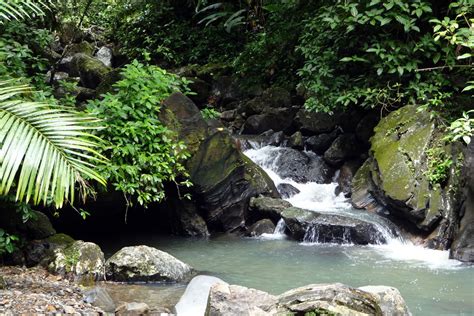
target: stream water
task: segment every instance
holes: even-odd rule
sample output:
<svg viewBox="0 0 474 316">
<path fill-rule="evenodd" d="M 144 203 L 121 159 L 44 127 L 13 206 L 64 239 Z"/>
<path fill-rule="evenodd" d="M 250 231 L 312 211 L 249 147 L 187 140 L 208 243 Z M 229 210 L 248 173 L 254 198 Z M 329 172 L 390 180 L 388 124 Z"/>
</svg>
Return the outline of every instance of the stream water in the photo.
<svg viewBox="0 0 474 316">
<path fill-rule="evenodd" d="M 397 287 L 405 299 L 413 315 L 474 315 L 474 268 L 448 258 L 448 252 L 431 250 L 416 246 L 398 236 L 384 219 L 372 214 L 353 209 L 345 198 L 334 194 L 335 184 L 298 183 L 290 179 L 282 179 L 275 171 L 272 157 L 279 148 L 267 146 L 248 150 L 244 153 L 266 170 L 275 183 L 290 183 L 301 192 L 288 199 L 294 206 L 320 212 L 327 212 L 356 217 L 373 222 L 388 240 L 387 244 L 365 246 L 325 244 L 307 242 L 299 243 L 287 240 L 282 232 L 284 223 L 280 222 L 274 234 L 265 235 L 259 238 L 239 238 L 226 235 L 208 240 L 201 240 L 173 237 L 141 236 L 115 236 L 114 240 L 104 240 L 101 246 L 110 254 L 124 246 L 144 244 L 156 247 L 173 255 L 191 265 L 202 273 L 217 276 L 227 282 L 259 289 L 275 294 L 279 294 L 289 289 L 313 283 L 328 283 L 339 282 L 356 287 L 367 285 L 385 285 Z M 149 286 L 138 286 L 140 292 L 146 292 L 148 297 L 159 297 L 163 292 L 167 299 L 161 304 L 172 306 L 184 289 L 183 286 Z"/>
</svg>

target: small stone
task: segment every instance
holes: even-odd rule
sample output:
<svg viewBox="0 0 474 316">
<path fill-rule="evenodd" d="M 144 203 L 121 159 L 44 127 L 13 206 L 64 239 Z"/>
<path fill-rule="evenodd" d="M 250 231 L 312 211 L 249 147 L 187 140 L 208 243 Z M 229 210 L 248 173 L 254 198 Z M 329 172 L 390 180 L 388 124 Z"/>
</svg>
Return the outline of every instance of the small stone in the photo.
<svg viewBox="0 0 474 316">
<path fill-rule="evenodd" d="M 65 313 L 68 314 L 75 314 L 76 312 L 76 311 L 73 307 L 69 306 L 64 306 L 64 308 L 63 308 Z"/>
</svg>

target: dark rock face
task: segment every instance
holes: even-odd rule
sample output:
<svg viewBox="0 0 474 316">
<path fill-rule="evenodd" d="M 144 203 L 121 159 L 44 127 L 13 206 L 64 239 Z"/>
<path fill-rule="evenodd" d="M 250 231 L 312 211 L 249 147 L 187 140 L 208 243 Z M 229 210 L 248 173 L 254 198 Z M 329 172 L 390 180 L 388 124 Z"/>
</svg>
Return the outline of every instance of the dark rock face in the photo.
<svg viewBox="0 0 474 316">
<path fill-rule="evenodd" d="M 177 132 L 179 139 L 185 142 L 192 156 L 187 163 L 191 181 L 194 185 L 192 189 L 195 200 L 198 206 L 198 210 L 206 222 L 209 228 L 218 231 L 231 231 L 240 227 L 244 227 L 248 204 L 251 197 L 261 195 L 278 197 L 279 195 L 273 183 L 263 170 L 241 153 L 235 140 L 220 127 L 211 131 L 201 115 L 198 109 L 190 99 L 180 93 L 174 93 L 164 103 L 160 115 L 160 120 L 169 128 Z"/>
<path fill-rule="evenodd" d="M 332 243 L 350 243 L 363 245 L 370 244 L 379 244 L 387 242 L 382 234 L 378 231 L 374 224 L 357 219 L 333 214 L 325 214 L 292 207 L 284 210 L 281 215 L 285 222 L 290 236 L 295 240 L 311 242 Z"/>
<path fill-rule="evenodd" d="M 0 205 L 0 223 L 2 224 L 2 228 L 8 231 L 9 233 L 23 236 L 29 239 L 41 239 L 49 237 L 57 233 L 53 227 L 48 217 L 44 213 L 37 211 L 32 212 L 33 217 L 29 219 L 26 223 L 24 223 L 21 214 L 17 212 L 15 206 L 6 202 L 4 205 Z"/>
<path fill-rule="evenodd" d="M 211 86 L 205 81 L 199 78 L 194 77 L 189 79 L 193 82 L 189 84 L 189 86 L 190 90 L 197 94 L 191 95 L 190 98 L 192 101 L 198 104 L 201 104 L 207 101 L 211 94 Z"/>
<path fill-rule="evenodd" d="M 271 109 L 271 111 L 261 114 L 252 115 L 247 119 L 242 128 L 242 134 L 260 134 L 269 130 L 273 130 L 274 132 L 290 130 L 292 123 L 291 116 L 292 118 L 292 110 L 284 108 L 279 108 L 277 109 Z"/>
<path fill-rule="evenodd" d="M 358 157 L 361 152 L 361 149 L 359 145 L 356 137 L 352 134 L 345 134 L 338 136 L 328 149 L 324 154 L 324 160 L 331 165 L 335 166 L 340 165 L 345 161 L 349 159 Z"/>
<path fill-rule="evenodd" d="M 287 183 L 280 183 L 277 187 L 278 190 L 282 198 L 285 198 L 283 199 L 289 198 L 301 192 L 300 191 L 292 185 Z"/>
<path fill-rule="evenodd" d="M 248 228 L 246 235 L 251 237 L 255 237 L 260 236 L 263 234 L 271 234 L 275 231 L 275 226 L 271 220 L 267 219 L 263 219 L 258 221 Z"/>
<path fill-rule="evenodd" d="M 305 144 L 307 150 L 310 150 L 314 152 L 319 155 L 321 155 L 330 147 L 333 142 L 337 137 L 338 133 L 338 129 L 328 134 L 326 133 L 325 133 L 314 136 L 312 136 L 306 139 Z"/>
<path fill-rule="evenodd" d="M 238 151 L 232 138 L 226 132 L 216 132 L 204 141 L 197 152 L 188 162 L 190 178 L 194 185 L 193 189 L 198 195 L 197 199 L 200 207 L 205 215 L 206 222 L 215 229 L 223 231 L 230 231 L 243 226 L 249 201 L 251 197 L 262 194 L 277 197 L 279 195 L 273 183 L 263 170 Z"/>
<path fill-rule="evenodd" d="M 298 112 L 295 118 L 297 124 L 301 131 L 305 134 L 315 134 L 328 133 L 334 130 L 338 124 L 339 116 L 335 115 L 331 115 L 324 113 L 310 112 L 302 109 L 298 111 Z"/>
<path fill-rule="evenodd" d="M 356 134 L 358 140 L 363 144 L 369 145 L 369 140 L 371 136 L 373 136 L 375 127 L 378 123 L 380 120 L 380 116 L 375 113 L 369 113 L 361 119 L 356 128 L 355 134 Z"/>
<path fill-rule="evenodd" d="M 474 142 L 471 142 L 466 150 L 464 155 L 465 157 L 463 172 L 465 179 L 463 190 L 464 201 L 461 207 L 461 218 L 459 230 L 454 239 L 449 257 L 466 262 L 474 262 Z"/>
<path fill-rule="evenodd" d="M 436 249 L 448 249 L 453 239 L 454 233 L 459 222 L 457 211 L 458 191 L 455 185 L 458 180 L 455 169 L 457 153 L 456 147 L 452 145 L 444 147 L 445 152 L 450 154 L 454 162 L 449 173 L 449 178 L 445 184 L 432 185 L 427 177 L 428 171 L 428 163 L 427 152 L 432 144 L 436 144 L 442 141 L 434 123 L 431 119 L 429 113 L 417 111 L 415 106 L 405 106 L 382 119 L 375 129 L 375 133 L 371 140 L 371 156 L 365 164 L 357 172 L 353 182 L 353 204 L 357 207 L 363 207 L 385 213 L 393 220 L 416 235 L 425 239 L 425 246 Z"/>
<path fill-rule="evenodd" d="M 276 172 L 280 177 L 293 179 L 295 181 L 301 183 L 311 182 L 324 183 L 330 183 L 334 170 L 323 161 L 323 159 L 310 152 L 303 152 L 289 148 L 281 148 L 280 150 L 274 152 L 274 163 L 276 167 Z"/>
<path fill-rule="evenodd" d="M 351 189 L 352 180 L 357 171 L 361 165 L 361 161 L 348 161 L 341 167 L 339 171 L 339 175 L 337 179 L 338 186 L 336 188 L 336 195 L 343 193 L 346 198 L 350 197 L 352 192 Z"/>
</svg>

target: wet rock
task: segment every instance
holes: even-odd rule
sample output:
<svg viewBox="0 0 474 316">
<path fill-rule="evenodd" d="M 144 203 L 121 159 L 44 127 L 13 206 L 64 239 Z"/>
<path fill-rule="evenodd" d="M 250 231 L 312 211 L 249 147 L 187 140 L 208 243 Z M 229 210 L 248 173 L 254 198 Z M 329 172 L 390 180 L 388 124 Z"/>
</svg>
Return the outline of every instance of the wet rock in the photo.
<svg viewBox="0 0 474 316">
<path fill-rule="evenodd" d="M 272 219 L 273 223 L 277 223 L 281 217 L 281 212 L 290 207 L 292 207 L 292 204 L 288 202 L 281 199 L 274 198 L 268 197 L 256 197 L 250 199 L 249 210 L 249 216 L 258 220 L 263 218 L 267 218 Z"/>
<path fill-rule="evenodd" d="M 335 194 L 338 195 L 342 192 L 346 198 L 350 197 L 352 192 L 351 186 L 352 184 L 352 180 L 354 176 L 359 168 L 361 164 L 361 162 L 357 160 L 345 162 L 343 166 L 340 168 L 339 173 L 337 180 L 338 185 L 336 188 Z"/>
<path fill-rule="evenodd" d="M 208 100 L 211 95 L 211 87 L 208 82 L 196 77 L 192 77 L 194 78 L 189 78 L 191 82 L 189 85 L 189 89 L 196 94 L 190 95 L 190 99 L 194 102 L 199 105 L 204 104 Z"/>
<path fill-rule="evenodd" d="M 290 290 L 277 297 L 277 314 L 298 314 L 314 313 L 316 310 L 319 314 L 326 315 L 384 315 L 373 294 L 338 283 L 333 284 L 313 284 Z"/>
<path fill-rule="evenodd" d="M 460 209 L 460 222 L 459 229 L 454 239 L 452 246 L 451 245 L 450 257 L 465 262 L 474 262 L 474 141 L 471 141 L 464 153 L 465 158 L 462 173 L 465 177 L 465 181 L 463 187 L 463 195 L 464 201 Z"/>
<path fill-rule="evenodd" d="M 213 83 L 212 89 L 212 93 L 215 98 L 218 105 L 224 107 L 230 103 L 238 100 L 242 97 L 243 93 L 241 88 L 237 82 L 232 77 L 228 76 L 219 76 L 221 77 L 216 77 Z"/>
<path fill-rule="evenodd" d="M 286 224 L 290 236 L 294 239 L 300 241 L 327 243 L 349 243 L 365 245 L 368 244 L 379 244 L 387 242 L 384 237 L 374 224 L 359 219 L 333 214 L 326 214 L 292 207 L 286 209 L 280 213 Z"/>
<path fill-rule="evenodd" d="M 271 234 L 275 231 L 275 226 L 271 220 L 267 219 L 263 219 L 258 221 L 249 227 L 247 231 L 246 235 L 252 237 L 257 237 L 262 235 L 263 234 Z"/>
<path fill-rule="evenodd" d="M 186 288 L 185 292 L 182 296 L 179 301 L 176 305 L 174 309 L 174 314 L 182 316 L 186 316 L 205 315 L 208 303 L 209 293 L 212 286 L 216 284 L 221 283 L 225 284 L 225 282 L 218 278 L 212 276 L 200 275 L 193 278 Z"/>
<path fill-rule="evenodd" d="M 275 197 L 279 197 L 278 191 L 271 180 L 265 172 L 237 149 L 235 142 L 227 133 L 218 131 L 202 142 L 200 148 L 188 162 L 191 181 L 194 185 L 193 189 L 196 194 L 208 226 L 219 231 L 231 231 L 240 227 L 244 227 L 247 209 L 250 198 L 261 194 Z"/>
<path fill-rule="evenodd" d="M 187 200 L 173 197 L 171 197 L 166 200 L 170 204 L 171 216 L 176 227 L 174 232 L 182 236 L 186 236 L 202 238 L 206 238 L 210 235 L 205 221 L 199 213 L 196 204 L 192 201 Z"/>
<path fill-rule="evenodd" d="M 332 115 L 325 113 L 310 112 L 304 109 L 300 109 L 296 115 L 295 119 L 296 123 L 302 132 L 306 135 L 311 135 L 324 133 L 328 133 L 334 130 L 338 124 L 339 119 L 339 115 Z"/>
<path fill-rule="evenodd" d="M 42 240 L 33 240 L 29 242 L 25 249 L 25 262 L 28 267 L 39 265 L 46 267 L 50 264 L 49 263 L 55 259 L 54 250 L 58 248 L 64 248 L 70 245 L 76 241 L 66 234 L 56 234 L 54 235 Z"/>
<path fill-rule="evenodd" d="M 209 304 L 205 315 L 221 316 L 238 315 L 244 316 L 259 315 L 272 315 L 270 312 L 276 302 L 276 297 L 265 292 L 236 285 L 231 285 L 224 283 L 217 283 L 212 286 L 209 295 Z"/>
<path fill-rule="evenodd" d="M 69 44 L 71 45 L 66 46 L 66 52 L 65 56 L 68 57 L 73 56 L 76 54 L 84 54 L 88 56 L 92 57 L 95 50 L 95 47 L 91 44 L 85 41 L 82 41 L 84 42 Z"/>
<path fill-rule="evenodd" d="M 105 270 L 105 262 L 104 255 L 99 246 L 90 242 L 76 241 L 65 248 L 61 247 L 54 250 L 54 260 L 49 264 L 48 269 L 53 273 L 63 275 L 80 283 L 87 283 L 103 279 Z"/>
<path fill-rule="evenodd" d="M 96 287 L 90 290 L 89 290 L 84 293 L 85 296 L 84 301 L 93 305 L 101 309 L 106 312 L 111 313 L 115 311 L 116 307 L 114 302 L 110 295 L 106 289 L 101 287 Z"/>
<path fill-rule="evenodd" d="M 106 46 L 103 46 L 96 52 L 95 57 L 96 59 L 102 62 L 105 66 L 110 67 L 112 67 L 112 63 L 113 53 L 112 49 Z"/>
<path fill-rule="evenodd" d="M 301 132 L 297 131 L 290 137 L 288 142 L 288 146 L 294 149 L 301 150 L 303 150 L 304 146 L 304 141 Z"/>
<path fill-rule="evenodd" d="M 106 66 L 100 61 L 96 59 L 85 54 L 76 54 L 71 61 L 71 64 L 73 68 L 72 72 L 77 73 L 80 77 L 81 83 L 83 87 L 94 89 L 103 81 L 107 73 L 111 72 L 111 68 Z"/>
<path fill-rule="evenodd" d="M 329 164 L 333 166 L 341 165 L 344 161 L 355 158 L 359 156 L 361 152 L 361 147 L 356 138 L 354 134 L 345 134 L 338 136 L 335 140 L 324 154 L 324 160 Z"/>
<path fill-rule="evenodd" d="M 375 298 L 377 303 L 380 307 L 382 311 L 382 315 L 387 316 L 407 316 L 411 314 L 405 302 L 398 289 L 392 287 L 384 286 L 366 286 L 360 287 L 358 289 L 372 294 Z"/>
<path fill-rule="evenodd" d="M 292 185 L 288 183 L 280 183 L 277 187 L 278 190 L 281 195 L 282 198 L 285 199 L 289 198 L 301 192 L 300 191 Z"/>
<path fill-rule="evenodd" d="M 167 253 L 151 247 L 145 246 L 135 246 L 133 247 L 124 247 L 107 260 L 106 265 L 106 276 L 108 280 L 124 282 L 158 281 L 169 282 L 177 282 L 185 280 L 190 277 L 193 272 L 193 268 Z"/>
<path fill-rule="evenodd" d="M 323 159 L 310 152 L 303 152 L 289 148 L 281 148 L 271 153 L 274 160 L 275 171 L 280 177 L 284 179 L 288 178 L 300 183 L 314 182 L 319 183 L 327 183 L 331 182 L 334 170 L 323 161 Z"/>
<path fill-rule="evenodd" d="M 279 147 L 277 146 L 280 146 L 286 141 L 286 137 L 283 131 L 279 131 L 271 134 L 268 140 L 267 145 Z"/>
<path fill-rule="evenodd" d="M 260 134 L 266 131 L 271 130 L 275 132 L 281 131 L 285 131 L 290 129 L 292 125 L 292 113 L 291 109 L 281 108 L 276 109 L 272 109 L 272 111 L 261 114 L 252 115 L 246 120 L 242 128 L 242 134 Z"/>
<path fill-rule="evenodd" d="M 310 137 L 305 140 L 305 145 L 307 150 L 311 150 L 312 151 L 319 155 L 322 155 L 331 145 L 337 137 L 340 131 L 336 130 L 328 134 L 326 133 L 325 133 Z"/>
<path fill-rule="evenodd" d="M 149 314 L 150 310 L 150 309 L 147 304 L 143 303 L 133 302 L 129 303 L 123 303 L 116 308 L 115 311 L 115 315 L 121 315 L 134 316 L 145 315 Z"/>
</svg>

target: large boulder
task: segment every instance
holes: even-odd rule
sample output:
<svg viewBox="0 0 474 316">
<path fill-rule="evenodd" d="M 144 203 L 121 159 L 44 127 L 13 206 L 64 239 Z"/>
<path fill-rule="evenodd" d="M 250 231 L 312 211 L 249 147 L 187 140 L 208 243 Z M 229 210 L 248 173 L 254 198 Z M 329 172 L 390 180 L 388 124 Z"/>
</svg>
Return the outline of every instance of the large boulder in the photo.
<svg viewBox="0 0 474 316">
<path fill-rule="evenodd" d="M 113 53 L 112 49 L 106 46 L 103 46 L 96 52 L 95 57 L 96 59 L 102 62 L 105 66 L 110 67 L 112 67 L 112 63 Z"/>
<path fill-rule="evenodd" d="M 260 134 L 269 130 L 273 130 L 274 132 L 283 131 L 287 131 L 291 130 L 293 113 L 294 113 L 292 109 L 284 108 L 277 108 L 275 109 L 270 109 L 262 114 L 256 114 L 249 117 L 245 122 L 242 128 L 242 134 Z"/>
<path fill-rule="evenodd" d="M 377 299 L 370 293 L 338 283 L 333 284 L 314 284 L 305 286 L 288 291 L 278 296 L 277 309 L 277 315 L 295 315 L 367 315 L 375 315 L 379 316 L 383 315 L 382 310 L 378 304 Z"/>
<path fill-rule="evenodd" d="M 239 315 L 243 316 L 272 315 L 271 311 L 273 310 L 276 303 L 276 297 L 265 292 L 236 285 L 230 285 L 226 283 L 217 283 L 212 286 L 210 291 L 208 309 L 207 307 L 206 315 L 213 316 L 224 316 Z"/>
<path fill-rule="evenodd" d="M 437 128 L 435 122 L 430 116 L 429 112 L 419 112 L 415 106 L 409 105 L 391 113 L 376 126 L 374 135 L 371 139 L 371 156 L 365 166 L 358 171 L 354 180 L 357 184 L 357 193 L 353 195 L 357 204 L 368 204 L 371 208 L 382 209 L 402 225 L 416 235 L 426 237 L 425 242 L 426 246 L 437 249 L 447 249 L 450 245 L 459 220 L 457 214 L 459 195 L 456 185 L 459 172 L 457 158 L 459 152 L 454 145 L 444 145 L 441 132 Z M 446 180 L 434 182 L 429 178 L 430 173 L 437 172 L 430 169 L 430 159 L 443 159 L 441 154 L 454 162 L 446 172 Z M 430 152 L 434 147 L 440 152 L 434 157 L 430 157 Z M 374 208 L 373 202 L 380 205 Z"/>
<path fill-rule="evenodd" d="M 217 131 L 201 143 L 199 150 L 188 162 L 190 178 L 193 183 L 199 205 L 205 214 L 205 218 L 209 226 L 216 230 L 230 231 L 244 226 L 247 209 L 250 198 L 261 194 L 276 197 L 280 196 L 272 181 L 265 172 L 237 149 L 234 141 L 229 134 L 223 131 Z"/>
<path fill-rule="evenodd" d="M 302 132 L 306 135 L 312 135 L 332 132 L 338 125 L 339 121 L 339 115 L 332 115 L 325 113 L 311 112 L 304 109 L 300 109 L 296 115 L 295 119 L 296 123 Z"/>
<path fill-rule="evenodd" d="M 277 188 L 282 198 L 285 199 L 290 198 L 295 195 L 299 193 L 301 191 L 294 186 L 288 183 L 281 183 L 279 184 L 278 184 Z"/>
<path fill-rule="evenodd" d="M 143 246 L 124 247 L 107 260 L 106 265 L 106 276 L 108 280 L 124 282 L 146 282 L 150 281 L 173 282 L 178 282 L 186 280 L 192 275 L 193 271 L 192 267 L 179 260 L 167 253 L 154 248 L 141 245 Z"/>
<path fill-rule="evenodd" d="M 348 243 L 365 245 L 368 244 L 381 244 L 386 242 L 384 236 L 377 228 L 375 224 L 362 220 L 340 215 L 320 213 L 293 207 L 286 209 L 280 213 L 286 224 L 287 230 L 290 236 L 296 240 L 309 242 L 328 243 Z"/>
<path fill-rule="evenodd" d="M 288 202 L 281 199 L 274 198 L 268 197 L 255 197 L 250 199 L 249 210 L 249 217 L 254 219 L 254 221 L 266 218 L 271 219 L 275 224 L 279 221 L 281 217 L 281 212 L 290 207 L 292 207 L 292 204 Z"/>
<path fill-rule="evenodd" d="M 474 140 L 469 145 L 464 154 L 465 158 L 464 166 L 462 171 L 465 177 L 465 182 L 463 186 L 463 191 L 464 201 L 461 207 L 460 214 L 461 219 L 458 231 L 455 237 L 451 248 L 450 257 L 465 262 L 474 262 Z"/>
<path fill-rule="evenodd" d="M 387 316 L 407 316 L 411 314 L 405 301 L 401 295 L 398 289 L 392 287 L 384 286 L 365 286 L 363 287 L 359 287 L 358 289 L 372 294 L 375 298 L 377 303 L 380 307 L 382 311 L 382 315 Z"/>
<path fill-rule="evenodd" d="M 199 212 L 206 222 L 208 227 L 217 231 L 229 231 L 245 227 L 245 221 L 249 201 L 251 197 L 262 195 L 280 197 L 273 183 L 266 173 L 241 152 L 238 143 L 222 128 L 209 129 L 199 110 L 190 99 L 180 93 L 174 93 L 165 101 L 160 112 L 160 119 L 166 126 L 178 134 L 178 138 L 186 144 L 191 157 L 187 162 L 191 182 L 193 183 L 192 194 L 198 207 Z"/>
<path fill-rule="evenodd" d="M 104 79 L 107 74 L 111 71 L 111 68 L 106 66 L 100 61 L 92 57 L 82 53 L 74 55 L 71 61 L 72 71 L 73 74 L 76 74 L 80 77 L 82 86 L 93 89 L 97 88 Z"/>
<path fill-rule="evenodd" d="M 47 266 L 52 273 L 63 275 L 79 283 L 87 284 L 104 278 L 105 266 L 105 262 L 104 255 L 99 246 L 90 242 L 76 241 L 66 247 L 60 247 L 54 250 L 54 260 Z"/>
<path fill-rule="evenodd" d="M 263 219 L 258 221 L 249 227 L 246 234 L 250 237 L 257 237 L 262 235 L 263 234 L 271 234 L 273 233 L 275 229 L 275 225 L 274 224 L 271 220 L 267 219 Z"/>
<path fill-rule="evenodd" d="M 85 41 L 83 41 L 79 43 L 73 43 L 67 46 L 66 47 L 66 51 L 65 55 L 66 57 L 73 56 L 76 54 L 84 54 L 88 56 L 92 56 L 95 50 L 95 47 L 91 44 Z"/>
<path fill-rule="evenodd" d="M 359 156 L 361 152 L 361 146 L 358 141 L 354 134 L 344 134 L 339 136 L 338 136 L 324 154 L 324 160 L 329 164 L 333 166 L 339 166 L 345 161 Z"/>
<path fill-rule="evenodd" d="M 271 152 L 276 173 L 283 179 L 291 179 L 299 183 L 315 182 L 318 183 L 327 183 L 331 182 L 334 171 L 322 158 L 311 152 L 303 152 L 290 148 L 279 148 L 279 149 Z"/>
<path fill-rule="evenodd" d="M 334 130 L 333 132 L 329 133 L 324 133 L 317 135 L 309 137 L 305 140 L 305 145 L 307 149 L 312 151 L 319 155 L 322 155 L 331 145 L 337 137 L 339 132 L 338 130 Z"/>
</svg>

